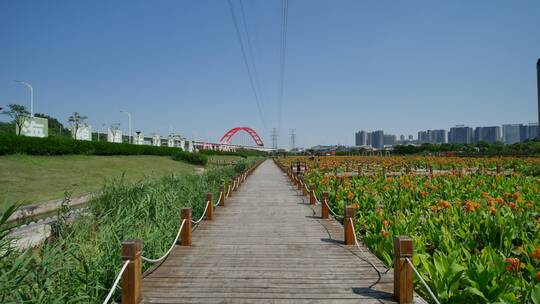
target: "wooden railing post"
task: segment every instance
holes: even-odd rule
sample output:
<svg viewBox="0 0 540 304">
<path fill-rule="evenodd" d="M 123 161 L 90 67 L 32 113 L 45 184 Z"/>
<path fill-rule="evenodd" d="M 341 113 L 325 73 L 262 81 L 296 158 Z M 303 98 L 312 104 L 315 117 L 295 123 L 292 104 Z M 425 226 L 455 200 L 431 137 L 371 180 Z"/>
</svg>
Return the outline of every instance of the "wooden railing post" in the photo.
<svg viewBox="0 0 540 304">
<path fill-rule="evenodd" d="M 219 205 L 220 206 L 224 207 L 225 205 L 225 198 L 226 192 L 225 194 L 224 186 L 220 186 L 220 190 L 221 196 L 220 200 Z"/>
<path fill-rule="evenodd" d="M 312 205 L 316 204 L 315 190 L 315 186 L 313 185 L 312 184 L 309 188 L 309 190 L 310 204 Z"/>
<path fill-rule="evenodd" d="M 329 210 L 328 203 L 329 193 L 327 192 L 323 192 L 322 195 L 321 214 L 321 218 L 324 219 L 328 219 L 329 217 Z"/>
<path fill-rule="evenodd" d="M 180 245 L 185 246 L 191 246 L 191 237 L 192 225 L 191 220 L 192 216 L 192 212 L 191 208 L 182 208 L 181 211 L 181 220 L 186 220 L 182 229 L 181 234 Z"/>
<path fill-rule="evenodd" d="M 212 194 L 213 193 L 210 192 L 206 193 L 206 201 L 208 205 L 208 208 L 205 219 L 208 220 L 212 220 L 213 218 L 213 208 L 214 208 L 212 200 Z"/>
<path fill-rule="evenodd" d="M 137 240 L 128 240 L 121 243 L 121 256 L 123 262 L 130 261 L 122 277 L 122 281 L 121 285 L 122 289 L 121 294 L 121 304 L 135 304 L 140 303 L 142 295 L 141 291 L 142 271 L 142 263 L 141 258 L 142 244 L 141 240 L 135 239 Z"/>
<path fill-rule="evenodd" d="M 303 196 L 308 196 L 307 185 L 308 184 L 303 183 L 302 187 L 303 185 L 302 190 Z"/>
<path fill-rule="evenodd" d="M 343 222 L 344 228 L 344 237 L 345 245 L 354 245 L 355 243 L 355 237 L 354 233 L 351 219 L 354 219 L 354 216 L 356 212 L 356 208 L 355 208 L 351 206 L 346 206 L 345 209 L 344 224 Z"/>
<path fill-rule="evenodd" d="M 408 304 L 413 303 L 413 271 L 411 266 L 404 258 L 412 258 L 413 254 L 413 241 L 406 236 L 395 236 L 394 239 L 394 295 L 395 299 L 399 301 L 400 304 Z"/>
<path fill-rule="evenodd" d="M 428 164 L 429 174 L 431 177 L 433 174 L 433 168 L 431 164 L 429 166 Z"/>
<path fill-rule="evenodd" d="M 298 180 L 298 184 L 297 182 L 298 190 L 302 190 L 303 184 L 303 183 L 299 178 Z"/>
</svg>

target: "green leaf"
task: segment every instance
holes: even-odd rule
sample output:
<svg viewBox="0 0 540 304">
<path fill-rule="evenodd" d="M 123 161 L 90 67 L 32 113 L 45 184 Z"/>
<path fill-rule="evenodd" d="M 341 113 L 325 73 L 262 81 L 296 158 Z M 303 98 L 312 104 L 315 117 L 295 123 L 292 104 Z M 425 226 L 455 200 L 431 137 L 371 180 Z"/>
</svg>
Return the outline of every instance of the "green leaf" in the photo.
<svg viewBox="0 0 540 304">
<path fill-rule="evenodd" d="M 537 284 L 536 284 L 531 293 L 531 299 L 534 304 L 540 304 L 540 283 L 539 283 Z"/>
</svg>

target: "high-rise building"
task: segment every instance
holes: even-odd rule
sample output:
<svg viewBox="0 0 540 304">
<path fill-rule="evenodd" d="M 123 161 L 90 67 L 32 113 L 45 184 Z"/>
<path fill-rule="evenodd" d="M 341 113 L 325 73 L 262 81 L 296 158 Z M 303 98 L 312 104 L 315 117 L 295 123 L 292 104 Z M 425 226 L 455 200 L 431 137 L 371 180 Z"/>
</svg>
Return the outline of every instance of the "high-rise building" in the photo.
<svg viewBox="0 0 540 304">
<path fill-rule="evenodd" d="M 476 127 L 474 134 L 474 140 L 475 142 L 482 141 L 490 143 L 493 143 L 497 141 L 501 141 L 501 128 L 498 126 L 490 126 L 486 127 Z"/>
<path fill-rule="evenodd" d="M 506 144 L 511 144 L 515 143 L 520 142 L 521 138 L 521 129 L 523 125 L 521 124 L 506 124 L 502 126 L 502 133 L 503 142 Z"/>
<path fill-rule="evenodd" d="M 384 146 L 384 133 L 382 130 L 378 130 L 371 133 L 371 146 L 374 148 L 378 149 L 382 149 Z"/>
<path fill-rule="evenodd" d="M 413 135 L 408 135 L 408 139 L 409 141 L 413 141 Z"/>
<path fill-rule="evenodd" d="M 405 141 L 405 135 L 400 135 L 400 141 Z"/>
<path fill-rule="evenodd" d="M 537 62 L 536 69 L 537 67 L 537 85 L 538 109 L 538 123 L 540 126 L 540 57 Z M 540 138 L 540 129 L 538 129 L 536 134 L 535 134 L 534 138 Z"/>
<path fill-rule="evenodd" d="M 440 130 L 428 130 L 429 134 L 430 142 L 433 143 L 439 144 L 446 143 L 447 141 L 447 134 L 446 130 L 442 129 L 438 129 Z"/>
<path fill-rule="evenodd" d="M 430 141 L 429 134 L 428 132 L 430 131 L 419 131 L 418 134 L 418 143 L 420 144 L 425 143 L 429 143 Z"/>
<path fill-rule="evenodd" d="M 355 145 L 358 146 L 367 146 L 368 144 L 368 132 L 362 130 L 356 133 L 355 134 Z"/>
<path fill-rule="evenodd" d="M 456 126 L 451 128 L 449 133 L 448 136 L 448 142 L 453 143 L 457 143 L 468 144 L 472 143 L 473 137 L 473 131 L 470 127 L 462 125 L 458 125 Z"/>
<path fill-rule="evenodd" d="M 530 123 L 528 126 L 529 135 L 528 139 L 532 139 L 539 138 L 540 136 L 540 131 L 539 124 L 537 123 Z"/>
<path fill-rule="evenodd" d="M 396 135 L 386 134 L 384 134 L 383 137 L 383 142 L 384 146 L 394 146 L 396 143 L 396 139 L 397 139 Z"/>
<path fill-rule="evenodd" d="M 536 138 L 538 137 L 539 129 L 538 124 L 536 123 L 530 123 L 527 125 L 521 125 L 520 128 L 520 141 L 523 141 Z"/>
</svg>

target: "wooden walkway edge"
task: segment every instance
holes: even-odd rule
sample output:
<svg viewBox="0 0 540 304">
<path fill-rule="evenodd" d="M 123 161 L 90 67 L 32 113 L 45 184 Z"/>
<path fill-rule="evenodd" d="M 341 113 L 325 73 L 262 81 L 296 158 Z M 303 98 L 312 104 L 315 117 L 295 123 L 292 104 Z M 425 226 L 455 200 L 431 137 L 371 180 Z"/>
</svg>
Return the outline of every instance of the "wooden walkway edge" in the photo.
<svg viewBox="0 0 540 304">
<path fill-rule="evenodd" d="M 202 222 L 192 235 L 192 246 L 177 246 L 166 260 L 142 281 L 143 303 L 366 303 L 393 303 L 393 271 L 380 274 L 365 260 L 366 256 L 381 269 L 387 270 L 382 263 L 365 248 L 363 253 L 355 246 L 343 245 L 343 226 L 333 219 L 320 219 L 319 206 L 311 207 L 307 199 L 293 189 L 286 176 L 271 160 L 267 160 L 248 178 L 241 188 L 227 200 L 224 207 L 217 207 L 214 211 L 213 220 Z M 419 297 L 414 303 L 426 303 Z"/>
</svg>

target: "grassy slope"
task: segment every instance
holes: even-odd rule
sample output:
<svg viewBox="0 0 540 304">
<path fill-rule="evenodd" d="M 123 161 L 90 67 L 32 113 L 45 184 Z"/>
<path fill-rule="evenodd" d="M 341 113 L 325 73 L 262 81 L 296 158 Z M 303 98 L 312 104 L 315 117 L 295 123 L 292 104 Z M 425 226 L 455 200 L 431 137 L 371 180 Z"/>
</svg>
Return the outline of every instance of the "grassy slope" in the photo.
<svg viewBox="0 0 540 304">
<path fill-rule="evenodd" d="M 0 157 L 0 210 L 9 203 L 18 202 L 25 204 L 40 202 L 47 200 L 62 198 L 65 191 L 73 191 L 73 195 L 99 190 L 106 179 L 120 177 L 125 171 L 125 177 L 129 180 L 135 180 L 152 175 L 163 175 L 169 173 L 183 174 L 195 172 L 195 166 L 172 160 L 168 157 L 154 156 L 83 156 L 79 155 L 59 156 L 40 156 L 13 155 Z"/>
</svg>

